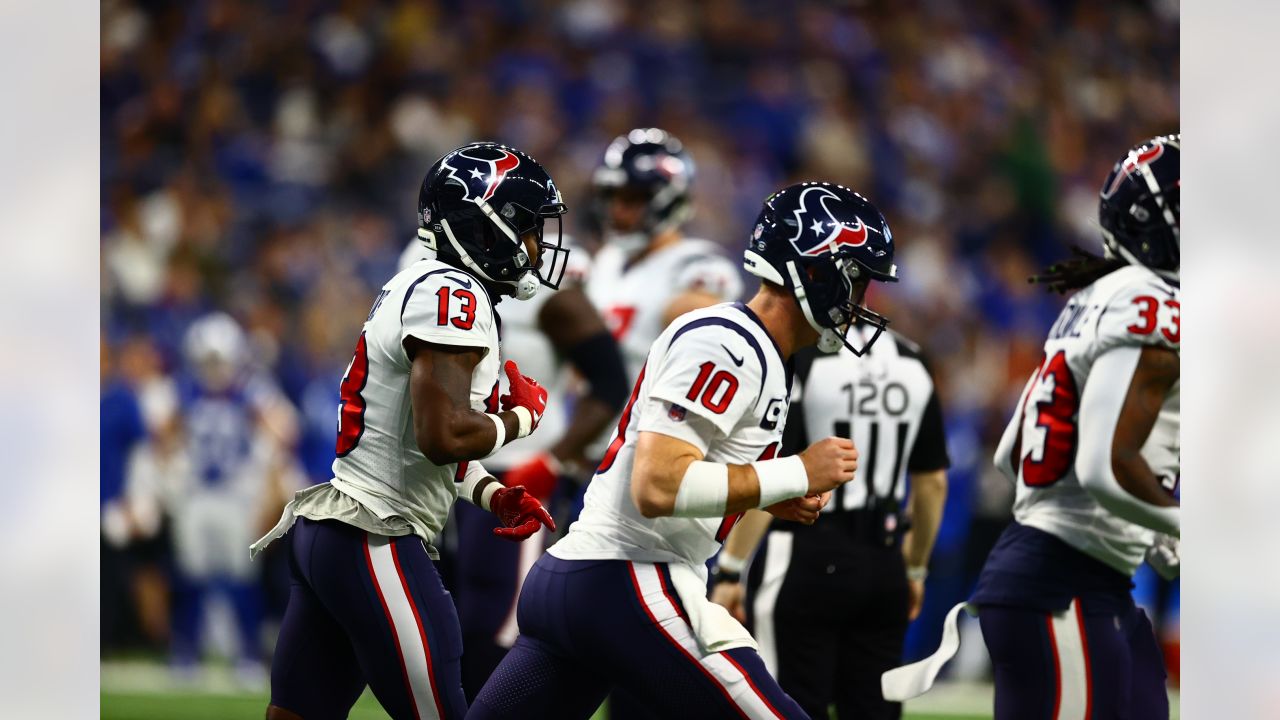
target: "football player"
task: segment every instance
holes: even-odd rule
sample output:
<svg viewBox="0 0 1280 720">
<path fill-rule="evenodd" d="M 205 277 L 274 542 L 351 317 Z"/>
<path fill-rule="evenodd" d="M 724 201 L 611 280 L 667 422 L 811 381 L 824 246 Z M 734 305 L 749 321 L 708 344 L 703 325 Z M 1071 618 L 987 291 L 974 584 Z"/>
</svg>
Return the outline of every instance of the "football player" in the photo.
<svg viewBox="0 0 1280 720">
<path fill-rule="evenodd" d="M 684 237 L 681 228 L 692 216 L 692 187 L 696 173 L 693 158 L 678 138 L 658 128 L 637 128 L 612 140 L 593 176 L 592 214 L 603 233 L 603 247 L 597 252 L 587 290 L 590 299 L 599 308 L 620 346 L 625 360 L 628 386 L 633 385 L 654 341 L 676 316 L 723 301 L 738 300 L 742 291 L 740 275 L 714 242 Z M 610 713 L 614 720 L 640 720 L 646 717 L 638 702 L 623 691 L 610 697 Z M 611 435 L 602 432 L 588 448 L 588 455 L 598 461 L 607 450 Z"/>
<path fill-rule="evenodd" d="M 739 272 L 712 241 L 684 237 L 680 229 L 692 214 L 691 190 L 696 168 L 692 157 L 677 138 L 658 128 L 638 128 L 612 141 L 593 177 L 593 213 L 602 227 L 604 243 L 594 258 L 586 290 L 620 344 L 626 365 L 629 385 L 635 381 L 655 340 L 677 315 L 720 302 L 737 300 L 743 291 Z M 597 460 L 607 448 L 608 435 L 603 435 L 591 451 Z"/>
<path fill-rule="evenodd" d="M 172 662 L 179 675 L 194 673 L 204 644 L 201 639 L 205 603 L 216 592 L 224 594 L 234 611 L 238 633 L 237 675 L 241 681 L 261 687 L 266 676 L 260 659 L 262 602 L 258 579 L 242 549 L 261 531 L 262 512 L 277 482 L 294 470 L 290 452 L 296 437 L 296 411 L 276 386 L 250 367 L 249 344 L 239 324 L 229 315 L 217 311 L 195 320 L 184 336 L 185 369 L 176 385 L 176 423 L 163 422 L 174 431 L 176 456 L 162 461 L 161 441 L 135 460 L 131 482 L 163 507 L 172 520 L 174 558 L 172 639 Z"/>
<path fill-rule="evenodd" d="M 498 393 L 499 345 L 494 304 L 505 295 L 528 301 L 542 284 L 556 288 L 565 268 L 558 223 L 566 209 L 550 176 L 534 159 L 516 149 L 492 143 L 472 143 L 446 154 L 428 171 L 419 194 L 419 233 L 436 258 L 419 260 L 390 279 L 375 298 L 343 381 L 333 480 L 298 492 L 274 530 L 253 546 L 255 552 L 296 524 L 291 546 L 292 587 L 272 666 L 269 719 L 345 717 L 367 683 L 392 718 L 462 718 L 466 712 L 459 662 L 462 651 L 456 610 L 434 567 L 432 546 L 457 496 L 495 514 L 502 522 L 495 535 L 515 540 L 529 538 L 540 526 L 555 527 L 542 505 L 522 488 L 501 486 L 477 461 L 535 430 L 546 407 L 546 391 L 509 361 L 502 367 L 510 383 L 507 395 Z M 554 240 L 544 233 L 545 222 L 556 221 Z"/>
<path fill-rule="evenodd" d="M 995 464 L 1017 484 L 1014 519 L 989 555 L 971 602 L 979 607 L 979 619 L 995 672 L 995 717 L 1001 719 L 1113 717 L 1168 718 L 1164 665 L 1149 620 L 1131 599 L 1131 578 L 1145 558 L 1165 574 L 1176 574 L 1180 513 L 1175 491 L 1180 475 L 1179 444 L 1180 314 L 1179 162 L 1180 134 L 1152 138 L 1134 147 L 1118 161 L 1102 186 L 1099 211 L 1106 257 L 1086 256 L 1051 268 L 1036 280 L 1059 292 L 1075 291 L 1045 340 L 1044 359 L 1031 377 L 996 451 Z"/>
<path fill-rule="evenodd" d="M 796 354 L 792 402 L 780 454 L 791 455 L 808 445 L 808 437 L 829 433 L 854 440 L 861 454 L 860 482 L 840 487 L 812 527 L 783 523 L 760 511 L 750 510 L 730 533 L 713 569 L 713 599 L 746 623 L 759 643 L 766 665 L 784 689 L 812 716 L 825 718 L 833 704 L 836 717 L 893 720 L 901 717 L 901 706 L 881 697 L 880 674 L 901 663 L 908 623 L 920 613 L 929 557 L 942 519 L 948 462 L 941 405 L 932 375 L 918 344 L 892 331 L 861 359 L 844 350 L 824 355 L 811 348 Z M 850 334 L 868 339 L 873 329 L 857 322 Z M 839 611 L 820 617 L 834 596 L 841 599 Z M 753 554 L 747 577 L 741 574 Z M 818 621 L 824 632 L 813 632 Z"/>
<path fill-rule="evenodd" d="M 895 280 L 891 234 L 879 212 L 861 196 L 836 184 L 806 183 L 787 187 L 766 200 L 743 260 L 747 270 L 763 279 L 760 291 L 747 303 L 720 304 L 680 316 L 653 343 L 606 454 L 588 488 L 582 516 L 536 564 L 525 581 L 518 610 L 521 634 L 470 710 L 475 718 L 588 718 L 615 684 L 663 717 L 807 717 L 769 675 L 748 632 L 721 607 L 706 600 L 706 565 L 743 511 L 756 506 L 787 519 L 813 523 L 832 490 L 853 478 L 858 456 L 850 440 L 826 437 L 790 458 L 775 458 L 786 420 L 790 391 L 789 359 L 799 349 L 817 343 L 829 352 L 843 345 L 850 323 L 859 316 L 882 328 L 887 321 L 860 305 L 870 280 Z"/>
<path fill-rule="evenodd" d="M 520 443 L 507 446 L 485 461 L 486 468 L 506 486 L 520 485 L 550 508 L 550 498 L 565 496 L 557 491 L 561 477 L 576 477 L 587 466 L 583 451 L 617 417 L 630 391 L 618 345 L 581 288 L 589 269 L 590 257 L 576 249 L 570 254 L 560 290 L 543 290 L 531 300 L 502 308 L 501 358 L 512 361 L 531 375 L 547 379 L 548 405 L 537 434 Z M 445 579 L 457 603 L 465 652 L 462 660 L 463 686 L 468 699 L 473 699 L 517 637 L 515 608 L 521 582 L 552 537 L 545 529 L 529 541 L 513 545 L 492 535 L 499 518 L 465 502 L 455 507 L 452 532 L 441 549 L 453 563 L 452 576 Z M 572 405 L 563 401 L 570 378 L 567 365 L 590 386 Z M 416 238 L 402 254 L 401 268 L 433 254 Z"/>
</svg>

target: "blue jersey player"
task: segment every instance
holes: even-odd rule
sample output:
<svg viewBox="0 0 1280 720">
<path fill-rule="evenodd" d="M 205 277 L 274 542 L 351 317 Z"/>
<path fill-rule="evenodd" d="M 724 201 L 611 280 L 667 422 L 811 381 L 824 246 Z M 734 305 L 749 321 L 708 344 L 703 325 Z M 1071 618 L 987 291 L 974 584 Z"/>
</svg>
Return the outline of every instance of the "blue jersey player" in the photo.
<svg viewBox="0 0 1280 720">
<path fill-rule="evenodd" d="M 521 635 L 474 702 L 471 718 L 588 718 L 615 685 L 662 717 L 806 717 L 766 670 L 749 633 L 721 607 L 706 600 L 706 564 L 744 511 L 757 506 L 786 519 L 812 522 L 834 488 L 851 480 L 857 467 L 857 453 L 848 439 L 825 438 L 794 457 L 776 458 L 790 399 L 789 359 L 797 349 L 817 343 L 829 352 L 843 345 L 849 324 L 858 316 L 882 328 L 886 321 L 860 305 L 869 281 L 895 279 L 891 234 L 879 212 L 861 196 L 836 184 L 804 183 L 783 189 L 766 200 L 745 255 L 745 267 L 764 281 L 749 303 L 726 303 L 680 315 L 653 343 L 612 440 L 587 493 L 581 517 L 537 563 L 525 581 L 517 610 Z"/>
<path fill-rule="evenodd" d="M 290 470 L 295 421 L 295 409 L 272 383 L 250 368 L 247 339 L 237 322 L 226 313 L 216 312 L 197 319 L 185 333 L 184 350 L 188 371 L 176 383 L 182 446 L 175 463 L 163 475 L 161 496 L 172 519 L 174 568 L 171 660 L 179 673 L 194 671 L 202 649 L 201 630 L 206 601 L 216 592 L 226 596 L 235 612 L 238 632 L 238 674 L 242 680 L 257 684 L 262 674 L 259 660 L 261 601 L 257 579 L 243 549 L 259 530 L 260 513 L 279 478 Z"/>
</svg>

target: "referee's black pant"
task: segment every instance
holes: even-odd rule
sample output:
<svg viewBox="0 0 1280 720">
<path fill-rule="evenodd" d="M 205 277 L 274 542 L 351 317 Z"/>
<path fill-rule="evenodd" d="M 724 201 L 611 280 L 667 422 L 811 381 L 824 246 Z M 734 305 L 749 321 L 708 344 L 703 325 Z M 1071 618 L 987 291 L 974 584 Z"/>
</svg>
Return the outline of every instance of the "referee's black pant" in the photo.
<svg viewBox="0 0 1280 720">
<path fill-rule="evenodd" d="M 871 542 L 850 531 L 839 519 L 824 517 L 811 527 L 787 523 L 782 530 L 775 523 L 757 553 L 748 572 L 746 606 L 749 627 L 759 644 L 761 655 L 783 689 L 814 718 L 828 718 L 828 707 L 834 704 L 839 718 L 896 719 L 901 717 L 901 705 L 883 700 L 880 684 L 881 673 L 901 664 L 908 614 L 908 591 L 900 545 Z"/>
</svg>

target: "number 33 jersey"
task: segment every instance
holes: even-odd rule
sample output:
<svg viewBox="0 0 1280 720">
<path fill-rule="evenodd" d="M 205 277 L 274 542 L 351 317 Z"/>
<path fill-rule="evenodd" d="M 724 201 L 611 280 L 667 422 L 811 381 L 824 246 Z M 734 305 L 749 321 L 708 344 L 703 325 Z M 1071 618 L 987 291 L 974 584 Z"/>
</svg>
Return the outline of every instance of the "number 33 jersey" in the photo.
<svg viewBox="0 0 1280 720">
<path fill-rule="evenodd" d="M 644 431 L 670 436 L 699 447 L 708 462 L 743 464 L 774 457 L 781 439 L 790 395 L 790 371 L 756 315 L 742 303 L 727 303 L 684 314 L 675 320 L 653 343 L 608 448 L 587 490 L 583 512 L 564 538 L 550 548 L 551 555 L 565 560 L 622 559 L 643 562 L 683 562 L 699 567 L 717 551 L 741 513 L 722 518 L 642 517 L 632 498 L 632 477 L 639 435 Z"/>
<path fill-rule="evenodd" d="M 496 413 L 499 346 L 497 323 L 490 299 L 478 280 L 457 268 L 429 258 L 415 262 L 386 283 L 376 299 L 360 335 L 352 361 L 342 382 L 333 486 L 383 519 L 399 515 L 412 525 L 415 533 L 431 541 L 443 526 L 457 493 L 454 481 L 457 464 L 433 465 L 419 449 L 414 430 L 410 386 L 411 362 L 402 343 L 411 336 L 432 344 L 479 348 L 483 354 L 471 377 L 470 396 L 472 410 Z"/>
<path fill-rule="evenodd" d="M 1153 539 L 1153 532 L 1119 518 L 1102 508 L 1080 484 L 1074 466 L 1079 433 L 1091 431 L 1078 425 L 1080 401 L 1095 361 L 1109 350 L 1127 346 L 1157 346 L 1180 352 L 1180 290 L 1143 266 L 1128 266 L 1106 275 L 1075 294 L 1058 317 L 1046 340 L 1042 362 L 1030 379 L 996 452 L 995 465 L 1017 482 L 1014 516 L 1019 523 L 1049 532 L 1075 548 L 1129 575 L 1140 565 Z M 1172 493 L 1180 476 L 1179 409 L 1180 383 L 1175 383 L 1165 398 L 1157 420 L 1143 448 L 1142 455 Z"/>
</svg>

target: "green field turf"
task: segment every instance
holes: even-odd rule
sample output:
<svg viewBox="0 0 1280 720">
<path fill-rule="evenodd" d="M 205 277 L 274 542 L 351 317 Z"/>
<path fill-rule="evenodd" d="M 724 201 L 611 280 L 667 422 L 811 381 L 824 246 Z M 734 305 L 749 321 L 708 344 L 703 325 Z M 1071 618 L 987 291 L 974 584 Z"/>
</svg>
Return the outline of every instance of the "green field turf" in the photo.
<svg viewBox="0 0 1280 720">
<path fill-rule="evenodd" d="M 266 695 L 243 694 L 157 693 L 102 692 L 101 697 L 101 720 L 259 720 L 263 715 L 267 699 Z M 370 693 L 366 692 L 349 715 L 352 720 L 386 720 L 387 716 Z M 907 712 L 904 716 L 905 720 L 972 720 L 981 716 L 971 715 L 925 714 Z M 606 720 L 608 715 L 602 711 L 592 720 Z"/>
</svg>

